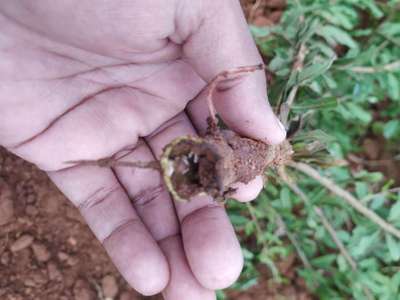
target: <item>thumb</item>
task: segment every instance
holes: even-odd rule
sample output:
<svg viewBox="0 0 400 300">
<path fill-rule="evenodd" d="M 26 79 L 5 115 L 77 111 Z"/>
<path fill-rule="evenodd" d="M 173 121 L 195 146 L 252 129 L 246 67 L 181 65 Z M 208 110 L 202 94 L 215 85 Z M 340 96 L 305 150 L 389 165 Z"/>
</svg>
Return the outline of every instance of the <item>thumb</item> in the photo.
<svg viewBox="0 0 400 300">
<path fill-rule="evenodd" d="M 177 13 L 177 30 L 186 41 L 183 47 L 183 52 L 185 59 L 196 71 L 202 78 L 208 82 L 220 72 L 241 66 L 254 65 L 263 63 L 249 31 L 239 3 L 235 0 L 211 1 L 184 1 Z M 243 135 L 272 144 L 277 144 L 284 140 L 286 135 L 284 128 L 274 114 L 267 100 L 266 87 L 266 81 L 264 72 L 256 72 L 247 76 L 243 76 L 238 80 L 234 80 L 234 84 L 229 84 L 217 90 L 214 95 L 214 104 L 218 113 L 226 124 L 233 130 Z M 200 127 L 204 127 L 204 115 L 207 111 L 205 95 L 200 95 L 190 106 L 190 114 L 195 124 Z"/>
</svg>

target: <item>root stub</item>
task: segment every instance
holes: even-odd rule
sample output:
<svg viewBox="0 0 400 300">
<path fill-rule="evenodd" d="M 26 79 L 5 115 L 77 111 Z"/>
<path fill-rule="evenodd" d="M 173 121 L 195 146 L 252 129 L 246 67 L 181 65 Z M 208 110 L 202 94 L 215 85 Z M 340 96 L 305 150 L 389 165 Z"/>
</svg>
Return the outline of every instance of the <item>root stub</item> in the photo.
<svg viewBox="0 0 400 300">
<path fill-rule="evenodd" d="M 228 130 L 222 131 L 217 130 L 212 134 L 207 134 L 204 138 L 199 138 L 188 136 L 177 138 L 165 148 L 161 161 L 161 165 L 165 182 L 169 190 L 176 200 L 188 200 L 196 195 L 205 194 L 209 195 L 218 200 L 226 198 L 233 190 L 230 186 L 234 183 L 238 182 L 247 183 L 259 175 L 263 174 L 264 170 L 269 166 L 280 164 L 290 156 L 291 151 L 282 151 L 282 146 L 270 146 L 258 141 L 247 138 L 243 138 Z M 286 146 L 290 146 L 287 142 Z"/>
</svg>

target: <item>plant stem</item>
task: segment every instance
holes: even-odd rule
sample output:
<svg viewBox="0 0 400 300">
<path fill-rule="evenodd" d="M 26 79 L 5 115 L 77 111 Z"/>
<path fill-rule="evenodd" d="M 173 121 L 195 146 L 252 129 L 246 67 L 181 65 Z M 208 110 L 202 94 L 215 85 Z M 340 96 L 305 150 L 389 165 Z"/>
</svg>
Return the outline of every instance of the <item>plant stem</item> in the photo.
<svg viewBox="0 0 400 300">
<path fill-rule="evenodd" d="M 380 196 L 384 196 L 391 193 L 400 192 L 400 187 L 397 187 L 389 189 L 388 190 L 377 193 L 376 194 L 368 195 L 361 199 L 361 202 L 365 202 L 370 200 L 375 197 Z"/>
<path fill-rule="evenodd" d="M 348 263 L 354 272 L 358 271 L 357 264 L 355 260 L 351 256 L 342 242 L 339 238 L 334 228 L 330 223 L 323 211 L 320 207 L 313 205 L 313 208 L 315 212 L 320 218 L 323 225 L 330 235 L 342 255 Z M 284 181 L 289 188 L 296 194 L 300 197 L 306 205 L 312 205 L 311 202 L 307 196 L 296 184 L 289 181 L 283 178 Z M 369 300 L 373 300 L 374 298 L 370 290 L 365 286 L 363 286 L 364 293 Z"/>
<path fill-rule="evenodd" d="M 396 228 L 391 224 L 387 222 L 374 212 L 365 206 L 356 198 L 352 194 L 338 186 L 336 183 L 328 178 L 322 176 L 313 168 L 306 164 L 292 161 L 288 163 L 289 166 L 298 170 L 309 176 L 317 181 L 333 193 L 342 198 L 355 209 L 380 227 L 385 231 L 391 234 L 400 239 L 400 230 Z"/>
<path fill-rule="evenodd" d="M 295 235 L 289 231 L 284 221 L 281 216 L 277 213 L 276 214 L 278 223 L 284 230 L 289 239 L 295 248 L 298 255 L 302 262 L 305 267 L 309 269 L 313 269 L 313 268 L 307 257 L 301 248 L 299 244 Z"/>
<path fill-rule="evenodd" d="M 255 226 L 258 237 L 262 235 L 262 230 L 257 217 L 255 214 L 254 207 L 250 204 L 252 203 L 246 202 L 246 206 L 249 212 L 251 218 Z M 263 241 L 263 240 L 264 239 L 260 240 Z"/>
<path fill-rule="evenodd" d="M 213 92 L 217 89 L 218 83 L 231 79 L 235 79 L 239 75 L 248 73 L 252 73 L 258 70 L 262 70 L 266 67 L 262 64 L 247 66 L 237 67 L 229 70 L 223 71 L 215 76 L 208 85 L 208 89 L 206 99 L 207 97 L 207 103 L 211 120 L 211 125 L 215 127 L 217 126 L 218 121 L 216 116 L 217 114 L 214 104 L 213 99 Z"/>
<path fill-rule="evenodd" d="M 106 158 L 97 160 L 84 160 L 70 161 L 64 162 L 68 164 L 84 165 L 88 166 L 111 167 L 126 167 L 151 169 L 160 170 L 160 165 L 158 161 L 152 161 L 144 162 L 136 161 L 138 162 L 122 161 L 118 161 L 118 159 L 111 157 L 110 158 Z"/>
<path fill-rule="evenodd" d="M 254 21 L 254 19 L 255 13 L 260 6 L 262 1 L 263 0 L 256 0 L 256 1 L 252 7 L 249 13 L 249 20 L 250 22 Z"/>
<path fill-rule="evenodd" d="M 288 118 L 291 108 L 293 104 L 299 88 L 299 85 L 295 84 L 291 89 L 286 100 L 280 105 L 279 112 L 279 118 L 286 128 L 288 124 Z M 304 65 L 304 60 L 307 53 L 307 49 L 303 43 L 301 43 L 292 67 L 292 73 L 296 72 L 297 73 L 301 71 L 303 69 Z"/>
<path fill-rule="evenodd" d="M 357 264 L 351 256 L 341 241 L 338 237 L 335 230 L 328 220 L 323 211 L 320 207 L 311 204 L 310 200 L 307 196 L 296 184 L 291 182 L 288 180 L 283 179 L 285 183 L 294 193 L 298 195 L 303 202 L 307 205 L 312 206 L 314 211 L 320 218 L 323 225 L 326 229 L 334 242 L 343 256 L 349 264 L 354 271 L 358 270 L 357 269 Z"/>
<path fill-rule="evenodd" d="M 367 67 L 369 66 L 357 66 L 351 67 L 347 66 L 339 67 L 336 69 L 351 71 L 356 73 L 373 74 L 373 73 L 388 72 L 399 71 L 400 69 L 400 60 L 389 63 L 384 65 L 376 66 Z"/>
<path fill-rule="evenodd" d="M 260 238 L 260 242 L 262 245 L 264 251 L 268 251 L 268 244 L 267 244 L 262 236 L 263 234 L 259 221 L 255 213 L 255 208 L 250 204 L 252 203 L 246 202 L 246 206 L 248 210 L 253 223 L 256 229 L 257 236 Z M 271 270 L 272 273 L 275 279 L 275 280 L 279 281 L 280 277 L 279 270 L 271 259 L 267 259 L 269 260 L 267 264 Z"/>
</svg>

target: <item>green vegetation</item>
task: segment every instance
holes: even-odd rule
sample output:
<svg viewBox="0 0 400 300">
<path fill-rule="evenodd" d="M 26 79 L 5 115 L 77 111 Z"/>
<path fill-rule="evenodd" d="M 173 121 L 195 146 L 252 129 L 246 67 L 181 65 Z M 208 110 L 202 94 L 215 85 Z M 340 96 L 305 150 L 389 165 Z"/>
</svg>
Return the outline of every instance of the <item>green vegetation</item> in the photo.
<svg viewBox="0 0 400 300">
<path fill-rule="evenodd" d="M 290 138 L 295 151 L 294 160 L 318 171 L 321 177 L 333 180 L 335 184 L 324 186 L 321 181 L 299 171 L 299 165 L 294 164 L 268 174 L 268 183 L 257 201 L 247 205 L 232 202 L 228 204 L 231 219 L 241 237 L 246 263 L 242 278 L 234 288 L 245 289 L 257 283 L 257 265 L 265 264 L 276 281 L 286 283 L 275 263 L 294 252 L 301 262 L 296 271 L 306 282 L 309 290 L 319 299 L 400 299 L 400 239 L 386 225 L 392 225 L 400 229 L 400 191 L 394 188 L 394 180 L 380 173 L 367 171 L 362 156 L 362 140 L 367 136 L 384 140 L 382 147 L 393 153 L 393 161 L 400 158 L 400 1 L 353 0 L 339 1 L 315 0 L 289 1 L 280 24 L 274 27 L 251 28 L 258 45 L 268 64 L 268 69 L 273 78 L 268 90 L 270 100 L 276 107 L 285 122 L 287 114 Z M 366 213 L 354 208 L 349 198 L 352 194 L 366 209 Z M 340 194 L 342 188 L 351 193 L 349 197 Z M 359 163 L 350 162 L 349 156 L 359 158 Z M 378 225 L 375 216 L 387 223 Z"/>
</svg>

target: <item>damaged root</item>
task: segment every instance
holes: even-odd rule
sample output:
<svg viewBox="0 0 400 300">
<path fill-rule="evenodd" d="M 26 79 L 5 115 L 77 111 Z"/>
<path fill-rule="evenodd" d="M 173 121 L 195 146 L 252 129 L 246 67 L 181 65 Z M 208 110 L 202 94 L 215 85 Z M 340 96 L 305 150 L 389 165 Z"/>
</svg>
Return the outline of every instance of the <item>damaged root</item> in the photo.
<svg viewBox="0 0 400 300">
<path fill-rule="evenodd" d="M 164 180 L 169 190 L 176 200 L 187 200 L 197 195 L 206 194 L 217 200 L 222 200 L 229 196 L 234 190 L 230 186 L 236 182 L 248 183 L 259 175 L 263 175 L 266 168 L 276 168 L 287 163 L 291 159 L 292 151 L 290 144 L 286 141 L 279 146 L 270 146 L 258 141 L 241 137 L 228 130 L 222 132 L 221 136 L 206 135 L 203 139 L 189 136 L 177 138 L 166 147 L 161 160 L 161 164 Z"/>
</svg>

